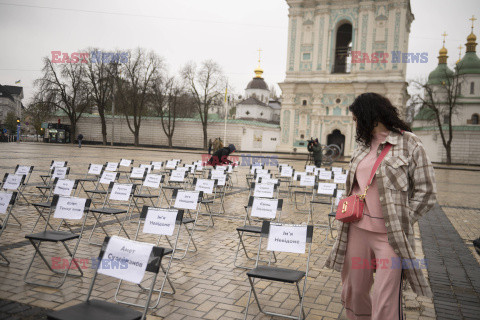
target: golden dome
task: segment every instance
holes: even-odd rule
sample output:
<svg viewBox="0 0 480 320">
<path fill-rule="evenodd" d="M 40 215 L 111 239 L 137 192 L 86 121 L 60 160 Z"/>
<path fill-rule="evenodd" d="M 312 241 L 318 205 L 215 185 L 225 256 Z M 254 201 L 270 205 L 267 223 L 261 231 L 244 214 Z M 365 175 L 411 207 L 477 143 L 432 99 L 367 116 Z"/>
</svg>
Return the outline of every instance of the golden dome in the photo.
<svg viewBox="0 0 480 320">
<path fill-rule="evenodd" d="M 473 31 L 467 38 L 467 41 L 471 42 L 475 42 L 476 41 L 476 37 L 474 33 L 473 35 Z"/>
<path fill-rule="evenodd" d="M 446 48 L 444 47 L 443 47 L 439 50 L 439 54 L 442 55 L 446 55 L 448 52 Z"/>
<path fill-rule="evenodd" d="M 254 71 L 256 75 L 255 77 L 258 78 L 262 78 L 263 71 L 264 70 L 259 67 L 261 66 L 258 66 Z"/>
</svg>

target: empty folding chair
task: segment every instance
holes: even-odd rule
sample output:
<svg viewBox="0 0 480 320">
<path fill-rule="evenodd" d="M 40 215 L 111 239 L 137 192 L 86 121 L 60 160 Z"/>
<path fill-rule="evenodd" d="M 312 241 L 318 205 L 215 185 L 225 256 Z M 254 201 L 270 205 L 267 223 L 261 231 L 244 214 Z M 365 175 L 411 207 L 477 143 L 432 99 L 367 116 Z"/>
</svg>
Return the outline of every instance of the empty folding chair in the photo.
<svg viewBox="0 0 480 320">
<path fill-rule="evenodd" d="M 292 184 L 292 180 L 295 174 L 295 170 L 291 166 L 287 165 L 280 165 L 278 174 L 276 176 L 285 188 L 284 189 L 280 189 L 279 192 L 286 192 L 289 196 L 290 194 L 290 185 Z"/>
<path fill-rule="evenodd" d="M 309 212 L 308 208 L 303 210 L 300 206 L 309 203 L 313 198 L 314 189 L 316 181 L 316 177 L 312 171 L 304 175 L 298 175 L 296 180 L 300 183 L 295 187 L 299 190 L 293 190 L 295 208 L 295 212 L 300 212 L 307 213 Z M 301 198 L 303 195 L 303 200 L 299 201 L 298 199 L 299 195 Z"/>
<path fill-rule="evenodd" d="M 65 167 L 68 165 L 68 161 L 58 161 L 52 160 L 50 165 L 50 169 L 49 174 L 45 175 L 40 175 L 41 180 L 42 178 L 43 184 L 48 184 L 48 181 L 51 180 L 51 176 L 52 170 L 53 169 L 57 167 Z"/>
<path fill-rule="evenodd" d="M 345 188 L 347 176 L 347 174 L 342 171 L 336 171 L 338 172 L 334 172 L 334 177 L 333 182 L 340 186 L 338 187 Z"/>
<path fill-rule="evenodd" d="M 157 171 L 162 171 L 163 169 L 163 164 L 165 164 L 161 161 L 151 161 L 150 165 L 152 166 L 152 170 Z"/>
<path fill-rule="evenodd" d="M 181 249 L 177 248 L 176 251 L 184 252 L 181 257 L 173 257 L 176 259 L 183 259 L 188 252 L 197 252 L 198 249 L 193 238 L 194 233 L 198 219 L 199 212 L 201 203 L 203 196 L 203 191 L 194 191 L 174 189 L 172 196 L 172 200 L 174 203 L 172 207 L 176 209 L 182 209 L 185 211 L 182 223 L 184 225 L 189 237 L 187 241 L 186 247 Z M 190 244 L 191 242 L 194 246 L 194 250 L 189 250 Z M 190 229 L 187 226 L 192 225 Z"/>
<path fill-rule="evenodd" d="M 169 272 L 178 241 L 180 233 L 183 217 L 183 210 L 143 206 L 138 223 L 137 231 L 135 236 L 135 240 L 143 239 L 142 235 L 156 235 L 158 237 L 154 244 L 158 247 L 163 236 L 165 237 L 168 243 L 170 248 L 165 247 L 164 255 L 170 255 L 170 257 L 165 268 L 162 263 L 161 266 L 164 275 L 160 288 L 152 290 L 159 295 L 155 303 L 148 308 L 156 308 L 160 301 L 162 293 L 175 294 L 175 289 L 171 280 L 169 277 Z M 137 304 L 123 300 L 119 296 L 119 292 L 123 291 L 121 287 L 123 280 L 120 280 L 115 294 L 115 299 L 117 302 L 135 306 L 141 306 Z M 164 290 L 166 282 L 168 282 L 172 290 L 170 292 Z M 136 286 L 143 290 L 147 290 L 141 283 Z M 168 237 L 173 236 L 175 232 L 175 238 L 172 242 Z M 176 233 L 175 230 L 175 226 L 178 226 Z M 129 286 L 130 291 L 132 291 L 131 285 Z M 142 232 L 139 231 L 142 227 Z"/>
<path fill-rule="evenodd" d="M 108 319 L 123 320 L 145 320 L 147 314 L 158 273 L 160 269 L 162 259 L 168 252 L 165 248 L 153 246 L 149 244 L 137 242 L 117 237 L 106 237 L 103 243 L 98 259 L 97 267 L 88 290 L 85 302 L 60 310 L 51 312 L 47 314 L 47 319 L 52 320 L 104 320 Z M 111 303 L 101 300 L 91 299 L 91 295 L 97 278 L 99 273 L 104 275 L 137 283 L 141 282 L 146 272 L 153 275 L 150 279 L 151 283 L 148 287 L 143 312 L 136 311 L 118 304 Z M 133 252 L 129 252 L 121 251 L 122 246 L 132 248 Z M 131 264 L 125 262 L 127 259 L 137 264 Z M 136 272 L 130 272 L 133 268 Z"/>
<path fill-rule="evenodd" d="M 80 178 L 78 179 L 80 186 L 80 191 L 82 190 L 86 191 L 87 190 L 85 187 L 85 183 L 91 183 L 95 187 L 98 182 L 100 176 L 104 170 L 105 166 L 101 164 L 98 164 L 90 163 L 86 174 L 84 178 Z"/>
<path fill-rule="evenodd" d="M 249 260 L 255 261 L 256 259 L 249 256 L 244 241 L 244 236 L 259 237 L 261 232 L 261 225 L 255 225 L 252 220 L 254 219 L 258 219 L 262 222 L 264 220 L 272 221 L 275 220 L 279 223 L 283 204 L 283 199 L 269 199 L 250 196 L 248 204 L 245 208 L 245 212 L 246 212 L 243 226 L 236 229 L 239 236 L 239 240 L 234 260 L 235 267 L 250 269 L 254 268 L 242 265 L 237 265 L 237 258 L 241 245 L 246 257 Z M 275 253 L 273 251 L 273 255 L 276 261 Z"/>
<path fill-rule="evenodd" d="M 51 189 L 49 195 L 45 199 L 45 201 L 41 202 L 37 202 L 31 203 L 37 211 L 38 217 L 31 231 L 33 233 L 41 217 L 47 223 L 48 219 L 44 215 L 46 210 L 50 209 L 52 204 L 51 199 L 54 195 L 67 196 L 75 196 L 76 191 L 79 183 L 78 180 L 74 180 L 64 179 L 55 178 Z M 51 225 L 49 226 L 53 229 Z"/>
<path fill-rule="evenodd" d="M 62 286 L 65 281 L 67 276 L 83 276 L 83 272 L 75 257 L 78 246 L 82 237 L 88 210 L 90 205 L 90 199 L 87 199 L 54 195 L 44 231 L 38 233 L 25 235 L 25 237 L 34 246 L 35 252 L 27 268 L 24 278 L 24 282 L 30 284 L 58 288 Z M 54 275 L 61 275 L 54 285 L 48 282 L 40 281 L 33 279 L 29 279 L 29 274 L 37 254 Z M 41 246 L 43 242 L 58 243 L 62 244 L 69 256 L 67 260 L 60 259 L 58 257 L 51 257 L 51 264 L 41 251 Z M 81 227 L 78 233 L 73 232 L 72 227 L 68 227 L 70 231 L 62 231 L 49 229 L 52 212 L 55 219 L 61 219 L 67 226 L 69 220 L 83 220 Z M 76 241 L 71 250 L 66 242 Z M 78 270 L 79 274 L 70 274 L 70 270 Z M 64 269 L 63 272 L 58 270 Z"/>
<path fill-rule="evenodd" d="M 58 178 L 59 179 L 67 179 L 68 176 L 70 172 L 70 168 L 68 167 L 55 167 L 51 169 L 51 172 L 49 180 L 47 181 L 45 185 L 42 185 L 36 186 L 37 190 L 40 191 L 41 195 L 41 201 L 45 201 L 45 200 L 53 187 L 53 181 Z"/>
<path fill-rule="evenodd" d="M 19 175 L 8 173 L 6 173 L 1 183 L 0 190 L 15 192 L 18 194 L 22 195 L 22 185 L 24 185 L 24 183 L 26 176 L 24 175 Z M 16 224 L 20 227 L 22 226 L 21 222 L 17 219 L 13 213 L 10 213 L 11 217 L 15 220 Z"/>
<path fill-rule="evenodd" d="M 162 195 L 170 206 L 171 205 L 172 198 L 167 195 L 167 191 L 170 191 L 171 193 L 175 190 L 185 188 L 186 190 L 188 181 L 187 180 L 188 172 L 185 170 L 179 169 L 181 170 L 176 169 L 168 171 L 166 172 L 169 172 L 168 176 L 169 178 L 167 183 L 163 185 L 162 190 Z"/>
<path fill-rule="evenodd" d="M 128 177 L 129 183 L 142 184 L 147 174 L 147 169 L 144 167 L 133 167 L 130 169 L 130 173 Z"/>
<path fill-rule="evenodd" d="M 275 224 L 268 221 L 264 221 L 262 227 L 261 235 L 258 247 L 256 263 L 255 268 L 247 272 L 247 276 L 251 287 L 246 306 L 244 319 L 247 319 L 252 292 L 260 312 L 270 316 L 278 316 L 293 319 L 305 319 L 306 315 L 303 308 L 304 299 L 306 291 L 309 268 L 311 250 L 313 231 L 313 225 L 301 225 Z M 267 281 L 294 284 L 299 298 L 299 315 L 295 316 L 286 314 L 281 314 L 265 310 L 260 303 L 259 296 L 254 286 L 256 280 L 261 281 Z M 308 247 L 306 262 L 303 270 L 288 269 L 275 266 L 258 266 L 259 258 L 262 247 L 262 238 L 266 238 L 268 242 L 267 249 L 269 251 L 292 253 L 299 254 L 305 254 L 305 247 Z M 303 279 L 303 289 L 300 288 L 300 283 Z"/>
<path fill-rule="evenodd" d="M 130 210 L 134 192 L 136 188 L 136 184 L 123 184 L 111 182 L 107 190 L 107 193 L 102 207 L 90 209 L 90 211 L 95 220 L 95 222 L 90 234 L 89 239 L 89 244 L 102 245 L 99 243 L 92 242 L 92 238 L 98 225 L 102 229 L 106 236 L 109 236 L 104 224 L 101 220 L 102 216 L 113 216 L 120 227 L 118 233 L 118 235 L 123 231 L 128 238 L 130 238 L 125 228 L 125 222 L 128 216 Z M 118 216 L 122 214 L 126 215 L 121 222 Z M 122 208 L 126 206 L 126 209 Z"/>
<path fill-rule="evenodd" d="M 129 168 L 133 165 L 134 161 L 135 160 L 125 159 L 121 159 L 119 163 L 118 161 L 118 165 L 116 169 L 110 171 L 115 171 L 120 173 L 120 178 L 123 173 L 127 178 L 128 178 L 131 168 Z"/>
<path fill-rule="evenodd" d="M 249 196 L 259 197 L 264 198 L 278 198 L 278 184 L 264 183 L 258 183 L 252 182 L 250 186 L 250 191 Z"/>
<path fill-rule="evenodd" d="M 105 165 L 105 171 L 114 172 L 119 172 L 119 163 L 117 162 L 107 162 Z M 123 170 L 123 172 L 129 172 L 129 170 L 127 171 Z"/>
<path fill-rule="evenodd" d="M 12 193 L 0 191 L 0 238 L 3 233 L 6 229 L 8 222 L 10 216 L 16 201 L 17 196 L 17 192 Z M 4 265 L 9 266 L 10 262 L 6 256 L 0 251 L 0 256 L 4 261 L 0 260 L 0 265 Z"/>
<path fill-rule="evenodd" d="M 209 215 L 210 219 L 208 225 L 202 225 L 197 223 L 197 226 L 202 226 L 208 228 L 214 226 L 214 220 L 212 215 L 212 211 L 210 205 L 214 203 L 216 196 L 216 186 L 218 180 L 210 179 L 204 179 L 194 178 L 192 185 L 195 191 L 199 191 L 203 192 L 203 196 L 201 202 L 204 206 L 206 210 L 205 214 Z M 200 228 L 196 230 L 201 230 Z"/>
<path fill-rule="evenodd" d="M 333 236 L 333 227 L 332 225 L 335 218 L 336 211 L 334 210 L 335 202 L 339 203 L 338 202 L 337 194 L 341 196 L 343 194 L 343 190 L 341 191 L 337 189 L 337 184 L 333 183 L 324 183 L 320 182 L 315 186 L 315 190 L 314 197 L 310 204 L 310 211 L 308 223 L 312 224 L 316 227 L 323 228 L 327 228 L 326 239 L 327 241 L 329 232 Z M 328 208 L 324 210 L 320 210 L 320 212 L 327 212 L 328 224 L 315 224 L 315 221 L 313 215 L 316 211 L 314 209 L 315 205 L 322 205 Z"/>
<path fill-rule="evenodd" d="M 208 178 L 216 181 L 214 189 L 215 189 L 215 199 L 219 199 L 219 210 L 216 214 L 225 214 L 225 206 L 224 206 L 226 190 L 229 183 L 231 177 L 230 174 L 225 171 L 221 170 L 215 170 L 215 169 L 210 171 Z"/>
<path fill-rule="evenodd" d="M 19 195 L 25 200 L 28 205 L 30 203 L 29 202 L 25 196 L 24 191 L 29 182 L 33 172 L 34 166 L 21 165 L 17 165 L 15 169 L 15 174 L 18 175 L 25 175 L 25 179 L 23 185 L 22 183 L 19 190 L 23 192 Z"/>
<path fill-rule="evenodd" d="M 269 170 L 264 168 L 264 165 L 260 164 L 261 165 L 256 164 L 258 165 L 252 165 L 251 164 L 249 173 L 246 174 L 246 178 L 247 186 L 251 186 L 250 185 L 253 180 L 255 172 L 256 173 L 269 173 Z"/>
<path fill-rule="evenodd" d="M 88 198 L 92 199 L 92 206 L 96 207 L 95 199 L 99 198 L 99 203 L 104 203 L 107 193 L 107 189 L 103 186 L 109 186 L 111 182 L 115 182 L 119 180 L 120 174 L 119 172 L 113 172 L 104 170 L 99 177 L 97 184 L 95 185 L 95 189 L 88 190 L 84 190 Z"/>
<path fill-rule="evenodd" d="M 145 205 L 145 201 L 149 200 L 153 207 L 161 206 L 162 202 L 162 188 L 165 175 L 158 174 L 148 173 L 145 178 L 142 185 L 138 190 L 138 193 L 133 194 L 133 200 L 135 208 L 141 213 L 140 205 L 137 201 L 141 199 Z"/>
</svg>

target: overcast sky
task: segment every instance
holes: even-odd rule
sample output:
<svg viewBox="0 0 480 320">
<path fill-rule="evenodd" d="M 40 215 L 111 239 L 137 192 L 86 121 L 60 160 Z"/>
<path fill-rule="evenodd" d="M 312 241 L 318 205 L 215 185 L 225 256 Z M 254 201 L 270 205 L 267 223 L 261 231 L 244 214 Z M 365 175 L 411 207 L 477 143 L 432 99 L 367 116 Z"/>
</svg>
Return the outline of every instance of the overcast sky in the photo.
<svg viewBox="0 0 480 320">
<path fill-rule="evenodd" d="M 262 49 L 262 65 L 265 79 L 269 85 L 282 82 L 285 76 L 288 23 L 288 6 L 284 0 L 115 0 L 84 0 L 80 1 L 52 0 L 0 0 L 0 32 L 2 43 L 0 54 L 0 84 L 13 86 L 16 80 L 21 80 L 25 96 L 24 104 L 28 104 L 33 92 L 33 81 L 41 75 L 42 57 L 51 56 L 51 51 L 73 52 L 90 47 L 98 47 L 106 50 L 129 49 L 141 47 L 154 51 L 166 59 L 171 74 L 176 74 L 185 63 L 192 60 L 198 62 L 207 59 L 212 59 L 218 62 L 237 93 L 242 94 L 247 84 L 254 75 L 253 70 L 257 65 L 258 49 Z M 437 57 L 442 41 L 441 35 L 445 30 L 448 35 L 446 44 L 449 54 L 449 64 L 453 64 L 458 58 L 458 47 L 461 43 L 463 48 L 472 23 L 468 19 L 473 15 L 480 19 L 480 2 L 476 0 L 412 0 L 411 4 L 415 19 L 411 26 L 409 52 L 428 52 L 429 63 L 409 65 L 407 69 L 407 80 L 426 76 L 437 64 Z M 480 36 L 478 20 L 475 27 L 475 35 Z"/>
</svg>

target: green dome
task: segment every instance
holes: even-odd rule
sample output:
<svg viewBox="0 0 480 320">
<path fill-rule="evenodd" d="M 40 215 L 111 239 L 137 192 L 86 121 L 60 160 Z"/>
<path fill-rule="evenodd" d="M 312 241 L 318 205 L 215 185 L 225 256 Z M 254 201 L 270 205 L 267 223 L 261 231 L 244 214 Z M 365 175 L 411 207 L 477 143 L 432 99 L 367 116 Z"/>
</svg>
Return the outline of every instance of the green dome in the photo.
<svg viewBox="0 0 480 320">
<path fill-rule="evenodd" d="M 473 52 L 466 52 L 464 56 L 458 63 L 456 67 L 457 71 L 458 69 L 458 74 L 480 74 L 480 60 L 475 51 L 471 51 Z"/>
<path fill-rule="evenodd" d="M 447 77 L 452 77 L 454 74 L 452 70 L 445 64 L 447 63 L 440 63 L 429 75 L 427 84 L 433 85 L 437 85 L 442 84 L 442 81 L 446 81 Z"/>
</svg>

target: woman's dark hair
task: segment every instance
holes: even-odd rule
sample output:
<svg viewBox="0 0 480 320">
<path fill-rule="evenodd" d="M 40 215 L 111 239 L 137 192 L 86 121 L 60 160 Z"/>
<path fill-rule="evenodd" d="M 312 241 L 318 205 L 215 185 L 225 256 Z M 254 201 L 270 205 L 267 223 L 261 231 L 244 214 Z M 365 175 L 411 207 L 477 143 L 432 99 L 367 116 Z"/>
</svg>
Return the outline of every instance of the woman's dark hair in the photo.
<svg viewBox="0 0 480 320">
<path fill-rule="evenodd" d="M 369 92 L 359 95 L 349 107 L 349 109 L 353 114 L 356 119 L 356 141 L 369 147 L 372 140 L 374 127 L 380 122 L 389 130 L 400 134 L 402 130 L 411 132 L 410 126 L 402 120 L 399 117 L 397 108 L 392 105 L 388 98 L 376 93 Z"/>
</svg>

